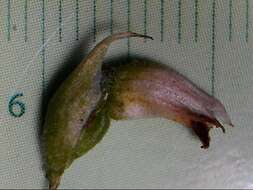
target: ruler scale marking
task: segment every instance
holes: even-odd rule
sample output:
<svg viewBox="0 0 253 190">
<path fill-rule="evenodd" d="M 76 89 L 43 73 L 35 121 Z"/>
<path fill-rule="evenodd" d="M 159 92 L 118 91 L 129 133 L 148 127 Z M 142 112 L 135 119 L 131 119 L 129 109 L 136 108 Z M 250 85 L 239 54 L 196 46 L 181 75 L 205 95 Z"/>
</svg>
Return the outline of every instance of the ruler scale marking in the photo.
<svg viewBox="0 0 253 190">
<path fill-rule="evenodd" d="M 76 26 L 76 39 L 78 42 L 79 38 L 79 29 L 80 31 L 79 26 L 79 0 L 76 0 L 76 7 L 75 12 L 76 10 L 75 14 L 76 18 L 75 16 Z"/>
<path fill-rule="evenodd" d="M 161 5 L 160 10 L 160 36 L 161 42 L 163 42 L 164 34 L 164 0 L 161 0 L 160 3 L 160 7 Z"/>
<path fill-rule="evenodd" d="M 10 14 L 11 10 L 11 4 L 10 0 L 7 0 L 7 40 L 10 41 L 11 39 L 11 33 L 10 35 L 11 31 L 11 12 Z"/>
<path fill-rule="evenodd" d="M 199 20 L 199 6 L 198 8 L 199 4 L 198 0 L 195 0 L 195 5 L 194 10 L 195 8 L 194 20 L 195 24 L 194 25 L 195 29 L 194 27 L 194 41 L 197 42 L 198 42 L 198 34 Z"/>
<path fill-rule="evenodd" d="M 43 47 L 42 51 L 41 50 L 42 56 L 41 54 L 42 58 L 42 106 L 44 111 L 45 103 L 45 47 Z M 42 46 L 44 46 L 45 43 L 45 0 L 42 0 L 42 24 L 41 28 L 42 32 L 42 38 L 41 43 L 42 41 Z"/>
<path fill-rule="evenodd" d="M 216 38 L 215 30 L 216 14 L 216 0 L 213 0 L 212 5 L 212 32 L 211 36 L 212 34 L 212 39 L 211 44 L 212 42 L 211 52 L 212 50 L 211 55 L 212 53 L 211 58 L 211 64 L 212 62 L 211 69 L 211 92 L 213 96 L 215 92 L 214 90 L 215 76 L 215 36 Z"/>
<path fill-rule="evenodd" d="M 147 35 L 147 0 L 144 0 L 144 35 Z M 145 37 L 144 40 L 145 44 L 147 40 Z"/>
<path fill-rule="evenodd" d="M 232 39 L 232 9 L 233 5 L 232 4 L 232 0 L 229 0 L 229 40 L 231 43 Z"/>
<path fill-rule="evenodd" d="M 62 42 L 62 0 L 59 0 L 58 10 L 59 14 L 59 42 Z"/>
<path fill-rule="evenodd" d="M 28 0 L 24 0 L 24 39 L 26 43 L 28 39 Z"/>
<path fill-rule="evenodd" d="M 215 79 L 214 75 L 215 71 L 215 64 L 214 66 L 215 58 L 215 8 L 216 10 L 215 4 L 215 0 L 213 0 L 212 15 L 212 92 L 214 95 L 214 87 Z M 7 38 L 9 42 L 11 39 L 11 1 L 7 0 Z M 233 27 L 232 23 L 233 17 L 233 0 L 229 0 L 229 41 L 232 42 L 233 32 Z M 248 43 L 249 35 L 249 0 L 245 0 L 245 5 L 246 9 L 245 16 L 246 21 L 245 28 L 245 39 Z M 24 38 L 26 43 L 28 37 L 27 17 L 28 7 L 28 0 L 24 0 Z M 178 0 L 178 43 L 182 42 L 181 41 L 181 28 L 182 23 L 181 19 L 182 9 L 181 11 L 182 1 Z M 198 5 L 199 1 L 195 0 L 195 43 L 198 39 L 198 13 L 199 15 Z M 164 25 L 163 27 L 164 19 L 164 0 L 160 0 L 161 9 L 160 10 L 161 17 L 160 24 L 161 41 L 163 41 L 163 31 Z M 62 0 L 59 0 L 59 41 L 63 40 L 62 39 L 62 29 L 61 25 L 62 19 Z M 144 34 L 147 34 L 147 0 L 144 0 Z M 78 18 L 79 20 L 78 12 L 79 8 L 78 7 L 78 0 L 76 0 L 76 39 L 78 39 L 79 34 Z M 94 29 L 94 43 L 96 40 L 96 0 L 94 0 Z M 111 21 L 111 34 L 113 31 L 113 0 L 111 0 L 111 13 L 110 17 Z M 128 32 L 130 29 L 130 21 L 131 23 L 130 14 L 130 0 L 128 0 L 128 9 L 127 7 L 128 15 Z M 128 53 L 129 55 L 130 49 L 130 42 L 128 38 Z M 45 31 L 45 24 L 43 24 L 43 34 Z M 46 2 L 43 1 L 43 7 Z M 44 33 L 42 39 L 44 40 Z M 42 55 L 44 51 L 46 50 L 43 50 Z"/>
<path fill-rule="evenodd" d="M 97 4 L 96 6 L 96 0 L 93 0 L 93 41 L 95 44 L 96 40 L 96 31 L 97 33 L 96 29 L 97 31 L 96 26 L 96 13 L 97 15 L 96 11 L 97 7 L 96 9 Z"/>
<path fill-rule="evenodd" d="M 246 0 L 246 31 L 245 36 L 246 42 L 248 42 L 249 32 L 249 0 Z"/>
<path fill-rule="evenodd" d="M 127 28 L 129 32 L 130 30 L 130 12 L 131 14 L 130 9 L 131 3 L 130 5 L 130 0 L 127 0 Z M 127 40 L 128 58 L 130 57 L 130 39 L 128 38 Z"/>
<path fill-rule="evenodd" d="M 111 0 L 110 3 L 110 33 L 113 34 L 113 2 L 115 1 Z"/>
<path fill-rule="evenodd" d="M 182 1 L 180 0 L 178 0 L 178 36 L 177 34 L 178 40 L 179 45 L 181 42 L 181 9 Z"/>
</svg>

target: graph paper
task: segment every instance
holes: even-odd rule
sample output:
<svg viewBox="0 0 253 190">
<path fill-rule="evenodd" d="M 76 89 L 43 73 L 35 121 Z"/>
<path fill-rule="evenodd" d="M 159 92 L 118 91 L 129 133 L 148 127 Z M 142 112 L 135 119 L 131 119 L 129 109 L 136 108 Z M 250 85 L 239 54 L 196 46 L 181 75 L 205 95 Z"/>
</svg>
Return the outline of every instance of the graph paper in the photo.
<svg viewBox="0 0 253 190">
<path fill-rule="evenodd" d="M 247 0 L 58 0 L 1 0 L 0 5 L 0 140 L 0 188 L 35 189 L 47 188 L 40 146 L 40 136 L 43 105 L 55 89 L 56 84 L 66 77 L 69 71 L 75 67 L 100 40 L 113 33 L 124 31 L 132 31 L 152 36 L 154 40 L 133 39 L 118 41 L 111 46 L 105 60 L 117 59 L 122 56 L 142 57 L 166 64 L 184 75 L 206 91 L 222 101 L 236 127 L 228 130 L 225 135 L 219 130 L 211 130 L 211 147 L 207 150 L 200 149 L 200 142 L 190 131 L 178 124 L 164 119 L 143 119 L 127 121 L 113 121 L 108 133 L 102 141 L 86 155 L 75 161 L 71 167 L 64 174 L 60 188 L 249 188 L 253 188 L 252 176 L 253 164 L 253 150 L 251 146 L 253 142 L 253 16 L 253 0 Z"/>
</svg>

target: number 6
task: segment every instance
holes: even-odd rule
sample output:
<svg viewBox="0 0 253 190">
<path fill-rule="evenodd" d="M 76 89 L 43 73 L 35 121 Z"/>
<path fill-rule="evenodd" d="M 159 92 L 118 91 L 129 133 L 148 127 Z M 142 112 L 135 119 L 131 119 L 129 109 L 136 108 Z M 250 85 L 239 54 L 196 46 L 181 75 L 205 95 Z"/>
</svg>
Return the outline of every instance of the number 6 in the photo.
<svg viewBox="0 0 253 190">
<path fill-rule="evenodd" d="M 8 105 L 9 111 L 10 114 L 14 117 L 21 117 L 25 112 L 25 104 L 23 102 L 16 100 L 15 99 L 19 97 L 22 97 L 23 95 L 23 93 L 18 93 L 13 96 L 11 98 Z M 19 107 L 19 111 L 14 111 L 14 107 L 16 106 Z"/>
</svg>

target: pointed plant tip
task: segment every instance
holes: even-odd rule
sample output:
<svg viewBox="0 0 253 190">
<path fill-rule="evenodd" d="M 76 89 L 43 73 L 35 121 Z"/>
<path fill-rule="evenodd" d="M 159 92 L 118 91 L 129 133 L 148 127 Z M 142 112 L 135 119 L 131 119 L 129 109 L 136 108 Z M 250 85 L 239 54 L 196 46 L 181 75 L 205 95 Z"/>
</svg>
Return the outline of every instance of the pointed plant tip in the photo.
<svg viewBox="0 0 253 190">
<path fill-rule="evenodd" d="M 149 39 L 154 40 L 152 36 L 151 36 L 140 34 L 133 32 L 131 33 L 137 36 L 137 37 L 141 37 Z"/>
<path fill-rule="evenodd" d="M 51 190 L 57 190 L 57 189 L 59 185 L 60 184 L 50 184 L 48 189 Z"/>
<path fill-rule="evenodd" d="M 153 40 L 155 39 L 151 36 L 144 35 L 146 36 L 144 37 L 152 40 Z"/>
<path fill-rule="evenodd" d="M 58 176 L 56 177 L 52 180 L 49 182 L 49 190 L 57 190 L 60 184 L 61 176 Z"/>
<path fill-rule="evenodd" d="M 109 41 L 113 40 L 112 41 L 125 38 L 133 37 L 137 37 L 149 39 L 153 40 L 153 37 L 151 36 L 146 35 L 137 33 L 135 32 L 127 31 L 129 32 L 124 32 L 116 33 L 110 36 L 109 37 L 110 40 Z"/>
</svg>

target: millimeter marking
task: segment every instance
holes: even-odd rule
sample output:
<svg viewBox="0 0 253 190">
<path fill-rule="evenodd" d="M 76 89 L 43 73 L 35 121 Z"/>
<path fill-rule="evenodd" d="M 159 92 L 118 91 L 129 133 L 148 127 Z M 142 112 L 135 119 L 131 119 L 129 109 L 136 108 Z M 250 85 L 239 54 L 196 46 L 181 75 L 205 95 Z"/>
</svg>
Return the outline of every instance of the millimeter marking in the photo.
<svg viewBox="0 0 253 190">
<path fill-rule="evenodd" d="M 197 44 L 198 40 L 198 34 L 199 20 L 199 9 L 198 4 L 199 4 L 198 0 L 195 0 L 195 8 L 194 6 L 195 10 L 195 14 L 194 19 L 195 24 L 194 33 L 194 40 Z"/>
<path fill-rule="evenodd" d="M 245 33 L 246 42 L 248 42 L 249 32 L 249 0 L 246 0 L 246 35 Z"/>
<path fill-rule="evenodd" d="M 144 35 L 147 35 L 147 0 L 144 0 Z M 145 44 L 147 40 L 145 37 L 144 40 Z"/>
<path fill-rule="evenodd" d="M 10 41 L 11 37 L 10 35 L 11 31 L 11 15 L 10 13 L 11 9 L 10 11 L 11 7 L 11 3 L 10 0 L 7 0 L 7 40 Z"/>
<path fill-rule="evenodd" d="M 127 0 L 127 28 L 129 32 L 130 30 L 130 9 L 131 3 L 130 5 L 130 0 Z M 128 37 L 127 42 L 128 56 L 129 58 L 130 56 L 130 40 Z"/>
<path fill-rule="evenodd" d="M 75 16 L 76 20 L 75 18 L 76 22 L 76 40 L 79 40 L 79 0 L 76 0 L 76 10 L 75 14 L 76 18 Z"/>
<path fill-rule="evenodd" d="M 45 100 L 45 48 L 43 48 L 41 52 L 42 54 L 42 104 L 44 108 L 45 104 L 44 106 Z M 41 17 L 42 21 L 41 27 L 42 33 L 42 43 L 44 46 L 45 42 L 45 0 L 42 0 L 42 19 Z"/>
<path fill-rule="evenodd" d="M 178 42 L 180 45 L 181 41 L 181 9 L 182 1 L 180 0 L 178 0 Z"/>
<path fill-rule="evenodd" d="M 24 0 L 24 39 L 26 43 L 28 39 L 28 0 Z"/>
<path fill-rule="evenodd" d="M 215 92 L 214 91 L 215 75 L 214 77 L 215 73 L 215 64 L 214 66 L 215 62 L 215 30 L 216 14 L 216 0 L 213 0 L 212 5 L 212 46 L 211 50 L 212 48 L 211 63 L 212 63 L 211 70 L 211 82 L 212 80 L 211 88 L 211 92 L 213 96 Z"/>
<path fill-rule="evenodd" d="M 58 9 L 59 13 L 59 42 L 62 42 L 62 0 L 59 0 L 59 5 Z"/>
<path fill-rule="evenodd" d="M 232 0 L 229 0 L 229 40 L 231 43 L 232 39 L 232 8 L 233 4 L 232 6 Z"/>
<path fill-rule="evenodd" d="M 113 2 L 115 1 L 111 0 L 110 3 L 110 33 L 113 34 Z"/>
<path fill-rule="evenodd" d="M 160 34 L 161 38 L 160 36 L 161 42 L 163 42 L 164 36 L 164 0 L 161 0 L 160 3 L 161 4 L 160 7 L 161 5 L 160 10 Z"/>
<path fill-rule="evenodd" d="M 96 6 L 96 0 L 93 0 L 93 41 L 95 44 L 96 40 L 96 29 L 97 31 L 96 26 L 96 8 L 97 4 Z"/>
</svg>

